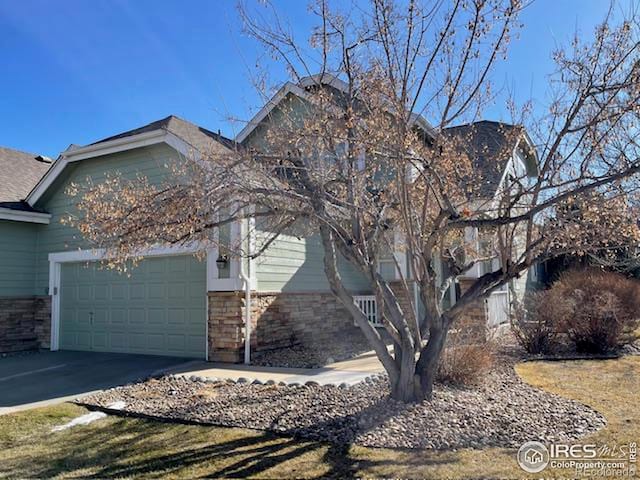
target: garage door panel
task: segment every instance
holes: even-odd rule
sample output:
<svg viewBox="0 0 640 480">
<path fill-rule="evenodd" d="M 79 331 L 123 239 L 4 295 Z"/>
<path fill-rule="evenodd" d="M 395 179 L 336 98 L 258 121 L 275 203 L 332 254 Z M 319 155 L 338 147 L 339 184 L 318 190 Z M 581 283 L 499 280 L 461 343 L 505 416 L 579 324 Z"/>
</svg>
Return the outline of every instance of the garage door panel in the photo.
<svg viewBox="0 0 640 480">
<path fill-rule="evenodd" d="M 91 325 L 91 321 L 92 309 L 85 307 L 81 307 L 77 309 L 76 324 L 79 327 L 87 327 Z"/>
<path fill-rule="evenodd" d="M 123 333 L 112 332 L 109 336 L 109 346 L 111 350 L 118 351 L 126 351 L 128 347 L 127 335 Z"/>
<path fill-rule="evenodd" d="M 147 298 L 151 300 L 160 300 L 165 298 L 165 285 L 161 283 L 149 283 L 147 292 Z"/>
<path fill-rule="evenodd" d="M 167 349 L 174 351 L 179 350 L 184 350 L 186 346 L 185 341 L 185 334 L 169 334 L 166 336 L 167 340 Z"/>
<path fill-rule="evenodd" d="M 196 334 L 186 335 L 187 346 L 185 347 L 189 350 L 195 350 L 193 351 L 204 350 L 206 347 L 206 340 L 200 335 Z"/>
<path fill-rule="evenodd" d="M 109 314 L 110 312 L 110 323 L 113 325 L 125 325 L 128 320 L 128 313 L 126 309 L 122 308 L 111 308 Z"/>
<path fill-rule="evenodd" d="M 168 260 L 167 264 L 169 273 L 183 273 L 187 271 L 186 263 L 187 259 L 186 257 L 173 257 Z"/>
<path fill-rule="evenodd" d="M 148 317 L 147 324 L 152 325 L 165 326 L 167 322 L 166 319 L 166 312 L 164 308 L 150 308 L 148 311 Z"/>
<path fill-rule="evenodd" d="M 133 349 L 140 350 L 145 350 L 147 347 L 147 333 L 131 333 L 129 336 L 129 347 Z"/>
<path fill-rule="evenodd" d="M 97 349 L 106 350 L 108 346 L 107 343 L 107 336 L 106 332 L 96 332 L 94 331 L 92 335 L 92 345 L 94 349 Z"/>
<path fill-rule="evenodd" d="M 162 261 L 148 261 L 147 264 L 146 274 L 151 276 L 160 274 L 164 274 L 166 271 L 166 262 Z"/>
<path fill-rule="evenodd" d="M 79 285 L 77 288 L 77 295 L 76 297 L 78 301 L 85 302 L 92 301 L 95 299 L 94 294 L 93 285 Z"/>
<path fill-rule="evenodd" d="M 97 301 L 105 301 L 109 299 L 110 298 L 109 291 L 110 290 L 109 285 L 105 283 L 100 283 L 102 284 L 94 284 L 94 299 Z"/>
<path fill-rule="evenodd" d="M 182 308 L 169 308 L 167 314 L 167 325 L 185 325 L 187 318 L 187 313 L 186 309 Z"/>
<path fill-rule="evenodd" d="M 111 300 L 127 300 L 128 298 L 127 293 L 127 289 L 125 284 L 117 284 L 113 283 L 110 288 L 111 292 Z"/>
<path fill-rule="evenodd" d="M 82 350 L 90 350 L 92 345 L 91 340 L 91 332 L 87 331 L 80 331 L 75 334 L 76 341 L 76 345 Z"/>
<path fill-rule="evenodd" d="M 62 269 L 60 331 L 60 348 L 183 356 L 204 358 L 206 349 L 206 297 L 205 264 L 190 256 L 147 258 L 127 275 L 85 264 L 63 264 Z"/>
<path fill-rule="evenodd" d="M 96 306 L 93 311 L 93 325 L 99 328 L 101 326 L 106 326 L 109 322 L 108 323 L 109 314 L 108 307 L 104 306 L 105 307 L 100 307 Z"/>
<path fill-rule="evenodd" d="M 131 301 L 140 300 L 146 300 L 145 291 L 145 283 L 131 283 L 129 291 L 129 297 Z"/>
<path fill-rule="evenodd" d="M 168 292 L 168 297 L 173 300 L 178 299 L 184 299 L 186 295 L 187 288 L 186 287 L 186 282 L 175 282 L 170 285 Z"/>
</svg>

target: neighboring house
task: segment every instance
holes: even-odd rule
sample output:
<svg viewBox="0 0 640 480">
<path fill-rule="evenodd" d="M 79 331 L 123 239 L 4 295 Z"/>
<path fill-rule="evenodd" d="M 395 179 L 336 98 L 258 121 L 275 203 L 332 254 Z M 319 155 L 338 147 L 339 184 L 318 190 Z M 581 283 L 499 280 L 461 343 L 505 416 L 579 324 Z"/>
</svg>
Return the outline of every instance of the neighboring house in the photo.
<svg viewBox="0 0 640 480">
<path fill-rule="evenodd" d="M 129 277 L 98 266 L 103 252 L 92 250 L 75 229 L 61 223 L 60 219 L 75 209 L 71 198 L 64 192 L 71 182 L 81 183 L 89 176 L 97 183 L 112 171 L 127 176 L 143 174 L 152 181 L 160 181 L 168 174 L 167 165 L 181 157 L 192 157 L 245 145 L 257 145 L 276 114 L 279 102 L 290 96 L 303 97 L 310 83 L 286 84 L 233 141 L 173 116 L 83 147 L 72 146 L 50 165 L 46 159 L 0 148 L 0 277 L 0 351 L 37 348 L 104 351 L 190 357 L 235 362 L 243 360 L 247 351 L 282 347 L 297 343 L 331 342 L 337 335 L 357 335 L 359 331 L 331 293 L 323 270 L 321 246 L 317 237 L 282 236 L 260 257 L 247 263 L 248 286 L 242 279 L 240 260 L 231 258 L 221 263 L 216 247 L 207 251 L 206 260 L 200 262 L 189 248 L 157 248 L 145 253 L 145 258 Z M 525 137 L 513 147 L 513 154 L 493 168 L 503 175 L 494 175 L 486 190 L 495 194 L 509 169 L 525 168 L 534 171 Z M 342 275 L 349 289 L 365 303 L 372 300 L 366 283 L 347 265 L 342 265 Z M 247 222 L 236 222 L 229 228 L 230 239 L 240 239 L 248 230 Z M 481 324 L 487 324 L 487 308 L 483 304 L 472 313 Z M 399 280 L 398 272 L 382 265 L 390 278 Z M 416 116 L 415 125 L 428 131 L 428 123 Z M 247 317 L 251 319 L 249 342 L 244 335 Z M 480 274 L 479 270 L 467 273 L 461 283 Z M 245 309 L 245 295 L 250 295 L 251 308 Z M 470 230 L 469 237 L 478 241 L 478 235 Z M 486 121 L 486 130 L 496 124 Z M 415 298 L 404 298 L 405 305 Z M 260 230 L 255 235 L 259 242 Z"/>
</svg>

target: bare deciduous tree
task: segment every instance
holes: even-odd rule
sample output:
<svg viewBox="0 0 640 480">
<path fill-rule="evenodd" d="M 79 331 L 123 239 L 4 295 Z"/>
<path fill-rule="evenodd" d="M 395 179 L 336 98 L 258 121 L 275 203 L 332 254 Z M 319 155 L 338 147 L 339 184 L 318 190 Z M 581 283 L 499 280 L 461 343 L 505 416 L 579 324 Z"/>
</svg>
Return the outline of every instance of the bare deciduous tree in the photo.
<svg viewBox="0 0 640 480">
<path fill-rule="evenodd" d="M 108 249 L 115 264 L 157 243 L 214 242 L 214 232 L 229 222 L 253 217 L 261 233 L 256 251 L 236 246 L 238 254 L 258 256 L 281 234 L 302 229 L 319 234 L 324 248 L 324 269 L 332 291 L 356 321 L 389 374 L 393 398 L 414 402 L 430 397 L 436 368 L 450 329 L 470 305 L 526 272 L 536 261 L 569 252 L 588 252 L 605 244 L 638 242 L 637 224 L 621 206 L 634 194 L 640 162 L 636 137 L 640 94 L 638 22 L 632 15 L 615 24 L 608 16 L 587 42 L 577 36 L 571 45 L 552 54 L 558 69 L 548 78 L 552 97 L 546 109 L 536 106 L 534 115 L 522 107 L 515 125 L 499 126 L 501 148 L 495 151 L 478 142 L 479 130 L 472 124 L 495 97 L 490 80 L 494 65 L 505 58 L 507 46 L 518 27 L 518 14 L 522 6 L 517 0 L 413 1 L 372 0 L 368 6 L 339 10 L 320 0 L 310 8 L 318 20 L 309 44 L 299 42 L 270 5 L 260 7 L 260 16 L 241 5 L 240 13 L 248 32 L 285 66 L 301 94 L 283 99 L 265 122 L 261 138 L 253 137 L 232 151 L 211 154 L 183 166 L 162 186 L 115 176 L 100 184 L 71 190 L 80 196 L 80 216 L 69 219 L 94 245 Z M 366 279 L 384 312 L 383 325 L 394 343 L 392 352 L 355 304 L 341 277 L 340 261 L 347 261 Z M 445 295 L 456 276 L 497 255 L 501 267 L 478 276 L 453 305 L 446 304 Z M 398 290 L 378 270 L 379 261 L 400 248 L 408 261 Z M 401 301 L 416 285 L 424 309 L 403 309 Z M 528 168 L 514 168 L 499 178 L 517 146 Z M 479 248 L 467 239 L 476 234 L 492 240 L 489 248 Z M 565 207 L 558 216 L 558 206 L 580 201 L 580 216 Z"/>
</svg>

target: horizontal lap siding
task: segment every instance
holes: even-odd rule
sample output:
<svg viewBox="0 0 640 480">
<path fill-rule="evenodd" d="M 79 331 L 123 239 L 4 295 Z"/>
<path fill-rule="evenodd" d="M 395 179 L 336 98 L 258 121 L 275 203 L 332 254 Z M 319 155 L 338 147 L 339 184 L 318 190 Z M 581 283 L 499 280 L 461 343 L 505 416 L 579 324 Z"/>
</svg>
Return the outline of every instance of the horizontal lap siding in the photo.
<svg viewBox="0 0 640 480">
<path fill-rule="evenodd" d="M 67 195 L 65 191 L 68 185 L 72 182 L 84 185 L 87 177 L 91 177 L 96 184 L 105 179 L 105 174 L 118 172 L 128 178 L 133 178 L 139 174 L 146 177 L 153 183 L 159 183 L 166 178 L 169 171 L 165 166 L 178 158 L 179 154 L 166 145 L 157 145 L 105 156 L 94 159 L 85 160 L 71 166 L 72 171 L 54 186 L 52 195 L 48 198 L 44 198 L 40 206 L 52 215 L 50 224 L 38 229 L 35 286 L 36 295 L 43 295 L 48 293 L 49 270 L 48 253 L 91 248 L 89 244 L 84 240 L 76 229 L 60 223 L 61 219 L 67 214 L 76 212 L 74 205 L 77 200 Z"/>
<path fill-rule="evenodd" d="M 0 221 L 0 297 L 6 297 L 29 296 L 34 295 L 34 287 L 36 267 L 36 238 L 37 226 L 31 223 L 8 221 Z"/>
<path fill-rule="evenodd" d="M 256 260 L 256 272 L 259 292 L 296 292 L 329 291 L 329 284 L 324 272 L 323 257 L 323 249 L 318 235 L 298 239 L 294 236 L 282 235 Z M 357 271 L 343 260 L 339 269 L 346 287 L 353 291 L 368 291 L 368 284 Z M 260 244 L 260 238 L 265 235 L 258 231 L 258 244 Z"/>
</svg>

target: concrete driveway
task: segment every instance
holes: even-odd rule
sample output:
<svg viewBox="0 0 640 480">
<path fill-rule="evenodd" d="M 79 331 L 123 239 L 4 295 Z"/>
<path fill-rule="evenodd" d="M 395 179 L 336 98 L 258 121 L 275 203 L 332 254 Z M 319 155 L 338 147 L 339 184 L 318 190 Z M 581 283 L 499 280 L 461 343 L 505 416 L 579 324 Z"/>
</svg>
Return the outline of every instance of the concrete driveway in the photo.
<svg viewBox="0 0 640 480">
<path fill-rule="evenodd" d="M 73 399 L 91 392 L 124 384 L 163 372 L 168 369 L 179 370 L 181 366 L 188 366 L 194 362 L 190 359 L 155 356 L 90 352 L 61 351 L 57 352 L 44 352 L 0 358 L 0 414 Z"/>
</svg>

